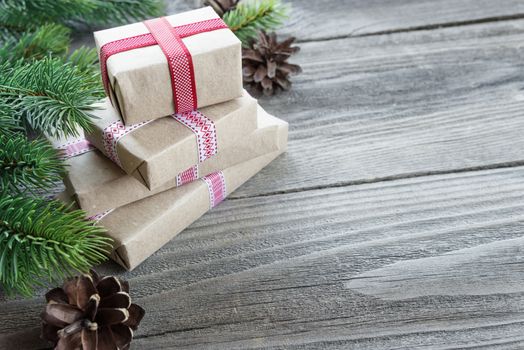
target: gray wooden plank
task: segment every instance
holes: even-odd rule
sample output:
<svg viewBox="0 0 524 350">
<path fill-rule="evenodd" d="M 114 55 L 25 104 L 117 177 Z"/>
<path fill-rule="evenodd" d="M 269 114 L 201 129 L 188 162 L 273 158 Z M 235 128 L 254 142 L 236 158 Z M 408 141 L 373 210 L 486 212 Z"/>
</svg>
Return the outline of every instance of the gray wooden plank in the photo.
<svg viewBox="0 0 524 350">
<path fill-rule="evenodd" d="M 444 26 L 448 26 L 495 20 L 524 17 L 524 2 L 517 0 L 501 0 L 496 2 L 489 0 L 400 0 L 395 1 L 379 0 L 366 1 L 354 0 L 317 0 L 313 1 L 291 0 L 283 0 L 292 7 L 291 17 L 279 33 L 296 36 L 299 41 L 309 41 L 377 34 L 387 32 L 405 31 Z M 166 0 L 166 14 L 172 14 L 190 10 L 201 6 L 203 0 Z M 80 41 L 92 45 L 92 33 L 84 32 L 79 35 Z"/>
<path fill-rule="evenodd" d="M 260 102 L 268 111 L 290 122 L 289 152 L 264 170 L 238 192 L 236 196 L 248 196 L 371 181 L 390 178 L 481 167 L 490 167 L 498 163 L 522 164 L 524 160 L 524 114 L 524 95 L 522 91 L 524 78 L 524 21 L 509 21 L 463 27 L 307 43 L 302 44 L 302 53 L 294 60 L 303 66 L 304 73 L 294 78 L 295 84 L 292 91 L 272 98 L 262 98 Z"/>
<path fill-rule="evenodd" d="M 412 30 L 421 28 L 456 25 L 475 22 L 508 18 L 524 17 L 524 2 L 516 0 L 504 0 L 500 1 L 482 0 L 399 0 L 395 1 L 379 0 L 317 0 L 313 1 L 293 0 L 283 0 L 292 6 L 291 18 L 280 33 L 297 36 L 298 40 L 303 41 L 320 40 L 344 37 L 366 35 L 387 32 Z M 183 0 L 167 0 L 167 13 L 175 13 L 192 9 L 200 5 L 204 1 L 198 0 L 191 1 Z"/>
<path fill-rule="evenodd" d="M 293 0 L 288 2 L 292 4 L 293 11 L 291 19 L 283 32 L 297 37 L 301 41 L 321 40 L 335 38 L 375 34 L 385 32 L 413 30 L 423 28 L 456 25 L 480 21 L 520 17 L 524 16 L 524 3 L 517 0 L 492 1 L 486 0 L 404 0 L 397 1 L 377 0 L 325 0 L 309 1 Z"/>
<path fill-rule="evenodd" d="M 179 348 L 184 349 L 315 349 L 389 349 L 394 348 L 443 349 L 462 348 L 517 349 L 524 346 L 524 286 L 521 282 L 524 277 L 524 167 L 518 167 L 422 177 L 269 196 L 229 200 L 207 214 L 132 272 L 124 273 L 113 264 L 106 264 L 100 270 L 107 273 L 117 273 L 129 279 L 136 299 L 148 312 L 135 341 L 135 349 Z M 18 349 L 34 348 L 37 334 L 38 314 L 43 302 L 40 297 L 25 301 L 10 300 L 0 303 L 0 347 L 15 344 Z"/>
</svg>

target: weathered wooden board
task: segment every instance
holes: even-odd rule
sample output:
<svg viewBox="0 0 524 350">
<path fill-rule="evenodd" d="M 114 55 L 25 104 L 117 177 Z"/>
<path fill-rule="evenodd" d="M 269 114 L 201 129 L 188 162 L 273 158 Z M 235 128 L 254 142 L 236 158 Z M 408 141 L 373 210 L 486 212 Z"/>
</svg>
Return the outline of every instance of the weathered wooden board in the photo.
<svg viewBox="0 0 524 350">
<path fill-rule="evenodd" d="M 301 41 L 322 40 L 355 36 L 449 26 L 496 20 L 501 19 L 520 18 L 524 17 L 524 2 L 517 0 L 400 0 L 393 1 L 383 0 L 317 0 L 313 1 L 295 0 L 285 0 L 292 8 L 292 15 L 285 27 L 278 31 L 283 34 L 296 36 Z M 166 0 L 166 13 L 171 14 L 189 10 L 199 7 L 203 0 Z M 82 43 L 92 43 L 91 33 L 81 33 Z"/>
<path fill-rule="evenodd" d="M 135 341 L 134 349 L 206 349 L 312 348 L 345 349 L 352 347 L 364 349 L 419 348 L 446 349 L 462 347 L 518 349 L 524 345 L 524 195 L 524 167 L 432 176 L 261 197 L 229 200 L 209 213 L 134 271 L 122 275 L 129 278 L 137 301 L 149 311 Z M 0 348 L 16 339 L 17 349 L 34 348 L 41 300 L 0 302 Z M 100 270 L 106 272 L 122 272 L 111 263 Z"/>
<path fill-rule="evenodd" d="M 304 73 L 294 79 L 296 83 L 292 92 L 269 99 L 264 97 L 260 102 L 267 110 L 289 121 L 291 130 L 288 154 L 267 168 L 236 195 L 243 196 L 380 180 L 386 178 L 452 171 L 458 169 L 482 167 L 505 163 L 522 164 L 524 160 L 524 45 L 524 21 L 510 21 L 455 28 L 306 43 L 302 44 L 302 52 L 295 60 L 303 66 Z"/>
<path fill-rule="evenodd" d="M 524 2 L 517 0 L 503 0 L 499 1 L 485 0 L 398 0 L 394 1 L 382 0 L 316 0 L 312 1 L 296 0 L 284 0 L 284 2 L 290 4 L 293 10 L 292 15 L 285 28 L 279 32 L 299 37 L 300 41 L 322 40 L 353 36 L 367 35 L 388 32 L 403 31 L 444 26 L 452 26 L 498 19 L 519 18 L 524 17 Z M 167 13 L 174 13 L 189 10 L 204 2 L 200 0 L 167 0 Z"/>
</svg>

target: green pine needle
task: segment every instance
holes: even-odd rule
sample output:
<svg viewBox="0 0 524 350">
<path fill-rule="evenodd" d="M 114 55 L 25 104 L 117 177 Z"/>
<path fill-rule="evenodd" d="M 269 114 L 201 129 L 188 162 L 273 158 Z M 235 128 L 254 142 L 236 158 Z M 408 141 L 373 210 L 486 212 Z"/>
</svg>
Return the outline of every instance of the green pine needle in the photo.
<svg viewBox="0 0 524 350">
<path fill-rule="evenodd" d="M 271 31 L 277 28 L 283 24 L 284 20 L 288 18 L 289 6 L 285 5 L 279 0 L 246 0 L 238 4 L 235 9 L 226 13 L 223 18 L 224 21 L 241 41 L 244 46 L 250 45 L 248 44 L 257 37 L 257 32 L 261 30 L 266 31 Z"/>
<path fill-rule="evenodd" d="M 87 71 L 81 71 L 70 63 L 65 63 L 60 59 L 45 58 L 47 59 L 27 63 L 20 61 L 15 64 L 8 62 L 0 65 L 0 98 L 7 102 L 23 124 L 35 131 L 54 137 L 77 135 L 79 128 L 90 130 L 92 126 L 92 121 L 89 112 L 94 109 L 93 104 L 98 101 L 103 92 L 96 73 Z"/>
<path fill-rule="evenodd" d="M 97 62 L 98 64 L 98 54 L 96 48 L 91 48 L 83 46 L 72 52 L 70 56 L 65 60 L 70 63 L 81 71 L 92 71 L 96 67 L 98 70 Z M 97 70 L 95 75 L 100 76 L 99 72 Z"/>
<path fill-rule="evenodd" d="M 0 61 L 7 61 L 5 60 L 15 61 L 20 58 L 29 59 L 41 59 L 51 55 L 63 56 L 67 53 L 70 40 L 70 29 L 58 24 L 49 24 L 38 28 L 34 31 L 22 33 L 21 35 L 13 35 L 9 36 L 8 32 L 4 32 L 4 44 L 0 49 Z"/>
<path fill-rule="evenodd" d="M 14 117 L 13 119 L 13 110 L 5 100 L 0 98 L 0 134 L 6 135 L 10 135 L 16 132 L 22 131 L 23 130 L 20 125 Z"/>
<path fill-rule="evenodd" d="M 4 0 L 0 0 L 0 27 L 8 28 L 12 31 L 25 31 L 47 23 L 61 23 L 67 25 L 73 25 L 77 23 L 93 24 L 124 23 L 150 17 L 157 17 L 162 14 L 164 6 L 162 0 Z"/>
<path fill-rule="evenodd" d="M 89 268 L 105 260 L 111 248 L 111 241 L 104 233 L 104 229 L 85 219 L 85 213 L 79 210 L 69 211 L 68 207 L 57 201 L 48 202 L 44 200 L 26 197 L 19 195 L 2 195 L 0 199 L 0 283 L 8 294 L 19 293 L 25 296 L 31 296 L 34 286 L 57 281 L 80 272 L 87 272 Z"/>
<path fill-rule="evenodd" d="M 55 149 L 45 139 L 29 140 L 22 134 L 14 134 L 9 136 L 0 134 L 0 193 L 32 191 L 34 189 L 43 189 L 51 187 L 57 182 L 61 180 L 65 170 L 65 164 Z"/>
</svg>

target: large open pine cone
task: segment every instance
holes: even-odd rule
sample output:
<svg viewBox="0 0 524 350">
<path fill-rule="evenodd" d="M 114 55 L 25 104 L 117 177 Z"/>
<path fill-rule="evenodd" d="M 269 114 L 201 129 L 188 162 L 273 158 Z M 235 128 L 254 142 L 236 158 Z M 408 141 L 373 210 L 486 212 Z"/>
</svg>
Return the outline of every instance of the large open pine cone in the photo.
<svg viewBox="0 0 524 350">
<path fill-rule="evenodd" d="M 239 0 L 205 0 L 203 5 L 211 6 L 217 13 L 222 18 L 224 14 L 229 11 L 233 10 L 236 6 L 238 4 Z"/>
<path fill-rule="evenodd" d="M 250 86 L 262 92 L 267 95 L 271 95 L 280 89 L 287 90 L 291 87 L 291 83 L 288 75 L 301 73 L 301 69 L 298 65 L 287 63 L 287 59 L 293 54 L 299 51 L 299 47 L 291 46 L 295 40 L 294 36 L 289 38 L 280 43 L 277 42 L 277 38 L 275 33 L 267 34 L 261 31 L 258 36 L 258 40 L 253 43 L 250 48 L 243 48 L 242 52 L 243 70 L 243 78 L 246 85 Z"/>
<path fill-rule="evenodd" d="M 42 337 L 56 345 L 55 350 L 117 350 L 128 349 L 135 330 L 145 313 L 141 307 L 132 303 L 129 294 L 129 283 L 112 276 L 100 276 L 92 270 L 90 274 L 85 274 L 65 282 L 62 288 L 54 288 L 46 294 L 47 303 L 45 311 L 41 315 L 43 322 Z"/>
</svg>

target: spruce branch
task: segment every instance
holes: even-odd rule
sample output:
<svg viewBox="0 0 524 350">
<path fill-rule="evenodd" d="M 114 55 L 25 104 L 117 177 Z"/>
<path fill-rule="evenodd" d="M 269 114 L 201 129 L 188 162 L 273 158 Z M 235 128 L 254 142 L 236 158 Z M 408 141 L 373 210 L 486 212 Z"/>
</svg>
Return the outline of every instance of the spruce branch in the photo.
<svg viewBox="0 0 524 350">
<path fill-rule="evenodd" d="M 85 219 L 85 213 L 80 210 L 69 211 L 69 207 L 57 201 L 47 201 L 40 199 L 26 197 L 19 195 L 5 195 L 0 196 L 0 283 L 9 295 L 17 292 L 26 296 L 31 296 L 34 285 L 42 285 L 48 282 L 55 282 L 78 272 L 87 272 L 89 268 L 105 260 L 111 248 L 111 241 L 104 233 L 104 229 Z"/>
<path fill-rule="evenodd" d="M 284 20 L 288 18 L 289 6 L 285 5 L 279 0 L 246 0 L 238 4 L 235 9 L 224 14 L 223 20 L 242 42 L 244 46 L 248 46 L 251 41 L 256 38 L 259 31 L 271 31 L 281 26 Z"/>
<path fill-rule="evenodd" d="M 15 113 L 20 123 L 37 132 L 56 137 L 76 135 L 79 127 L 88 130 L 93 126 L 89 112 L 93 110 L 93 105 L 103 93 L 96 73 L 87 71 L 81 71 L 70 63 L 64 64 L 63 60 L 56 58 L 47 58 L 42 60 L 27 63 L 20 61 L 14 64 L 9 62 L 0 65 L 0 98 L 6 101 Z"/>
<path fill-rule="evenodd" d="M 21 133 L 9 135 L 0 135 L 0 193 L 8 193 L 23 192 L 27 191 L 31 192 L 35 189 L 45 189 L 51 187 L 57 182 L 61 180 L 65 170 L 65 164 L 57 152 L 46 139 L 41 139 L 30 140 Z"/>
<path fill-rule="evenodd" d="M 91 24 L 118 23 L 123 23 L 148 17 L 158 17 L 163 12 L 163 2 L 158 0 L 44 0 L 5 0 L 0 2 L 0 26 L 15 32 L 22 32 L 47 23 L 61 23 L 72 27 L 76 23 Z"/>
<path fill-rule="evenodd" d="M 26 32 L 19 35 L 9 35 L 8 32 L 4 32 L 3 45 L 0 49 L 0 61 L 15 61 L 21 58 L 26 59 L 42 59 L 50 55 L 63 56 L 67 53 L 69 47 L 70 37 L 70 29 L 58 24 L 48 24 L 40 27 L 33 31 Z"/>
</svg>

